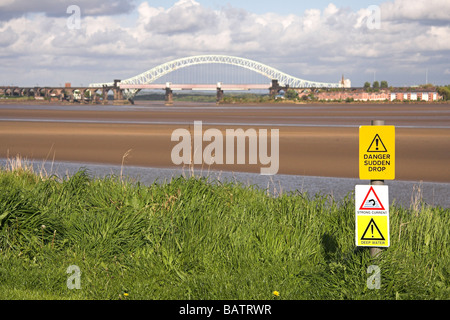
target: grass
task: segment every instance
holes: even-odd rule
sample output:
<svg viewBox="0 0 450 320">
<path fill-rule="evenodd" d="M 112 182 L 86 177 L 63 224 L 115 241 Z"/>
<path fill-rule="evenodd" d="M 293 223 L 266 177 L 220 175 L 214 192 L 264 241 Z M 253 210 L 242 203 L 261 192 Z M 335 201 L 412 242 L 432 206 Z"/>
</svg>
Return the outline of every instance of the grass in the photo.
<svg viewBox="0 0 450 320">
<path fill-rule="evenodd" d="M 30 166 L 14 161 L 0 171 L 0 299 L 62 299 L 229 300 L 267 300 L 275 298 L 273 292 L 278 290 L 280 299 L 298 300 L 339 299 L 449 299 L 449 234 L 450 210 L 416 203 L 409 208 L 391 207 L 391 246 L 375 259 L 370 257 L 367 249 L 356 248 L 354 242 L 354 202 L 351 194 L 339 202 L 328 196 L 310 196 L 306 193 L 285 193 L 274 196 L 263 190 L 234 183 L 223 183 L 195 177 L 174 179 L 169 183 L 156 183 L 148 187 L 116 176 L 93 180 L 85 170 L 64 178 L 35 173 Z M 378 265 L 381 271 L 381 288 L 375 291 L 367 287 L 369 265 Z M 72 274 L 66 272 L 73 264 L 81 269 L 81 289 L 68 289 L 67 283 Z"/>
</svg>

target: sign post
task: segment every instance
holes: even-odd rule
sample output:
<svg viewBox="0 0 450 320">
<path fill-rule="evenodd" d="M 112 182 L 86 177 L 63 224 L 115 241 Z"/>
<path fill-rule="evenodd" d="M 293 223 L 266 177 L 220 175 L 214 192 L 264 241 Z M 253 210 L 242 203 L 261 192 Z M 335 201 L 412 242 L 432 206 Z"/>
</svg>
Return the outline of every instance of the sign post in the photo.
<svg viewBox="0 0 450 320">
<path fill-rule="evenodd" d="M 363 186 L 356 186 L 355 195 L 356 229 L 356 245 L 370 247 L 370 253 L 372 257 L 376 257 L 381 251 L 380 247 L 389 247 L 390 243 L 389 236 L 389 210 L 388 187 L 384 185 L 385 180 L 395 180 L 395 126 L 385 126 L 384 120 L 373 120 L 371 126 L 360 126 L 359 149 L 359 171 L 361 180 L 370 180 L 370 186 L 364 186 L 370 188 L 363 200 L 359 194 L 366 192 Z"/>
</svg>

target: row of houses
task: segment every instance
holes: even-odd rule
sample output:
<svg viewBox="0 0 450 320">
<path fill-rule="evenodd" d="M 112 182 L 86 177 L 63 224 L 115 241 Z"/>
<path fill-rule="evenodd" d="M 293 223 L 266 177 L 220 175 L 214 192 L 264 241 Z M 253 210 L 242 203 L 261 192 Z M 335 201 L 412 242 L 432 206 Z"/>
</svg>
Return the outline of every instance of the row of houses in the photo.
<svg viewBox="0 0 450 320">
<path fill-rule="evenodd" d="M 319 100 L 343 100 L 352 99 L 356 101 L 406 101 L 404 100 L 413 101 L 424 101 L 431 102 L 441 100 L 444 98 L 434 89 L 430 89 L 426 90 L 421 89 L 414 91 L 407 91 L 395 90 L 391 91 L 389 90 L 385 90 L 378 92 L 365 92 L 364 90 L 342 91 L 328 91 L 316 93 L 313 95 Z"/>
</svg>

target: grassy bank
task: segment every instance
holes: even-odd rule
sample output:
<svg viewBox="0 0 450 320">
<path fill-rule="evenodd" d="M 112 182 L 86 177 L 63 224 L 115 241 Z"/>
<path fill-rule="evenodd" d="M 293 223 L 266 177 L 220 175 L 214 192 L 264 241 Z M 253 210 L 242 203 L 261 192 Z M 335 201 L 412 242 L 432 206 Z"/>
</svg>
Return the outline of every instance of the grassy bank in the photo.
<svg viewBox="0 0 450 320">
<path fill-rule="evenodd" d="M 326 196 L 310 196 L 298 193 L 270 195 L 266 190 L 193 178 L 178 178 L 169 183 L 155 184 L 149 187 L 114 177 L 91 179 L 85 170 L 65 178 L 36 173 L 22 165 L 2 168 L 0 175 L 0 299 L 251 299 L 449 299 L 449 210 L 415 204 L 414 208 L 391 207 L 391 247 L 374 261 L 365 249 L 356 249 L 354 243 L 354 204 L 352 194 L 338 203 Z M 381 272 L 381 289 L 373 290 L 367 287 L 369 265 L 377 265 Z M 81 270 L 81 289 L 68 290 L 67 283 L 70 276 L 66 271 L 73 264 Z M 273 291 L 279 291 L 279 297 L 274 296 Z"/>
</svg>

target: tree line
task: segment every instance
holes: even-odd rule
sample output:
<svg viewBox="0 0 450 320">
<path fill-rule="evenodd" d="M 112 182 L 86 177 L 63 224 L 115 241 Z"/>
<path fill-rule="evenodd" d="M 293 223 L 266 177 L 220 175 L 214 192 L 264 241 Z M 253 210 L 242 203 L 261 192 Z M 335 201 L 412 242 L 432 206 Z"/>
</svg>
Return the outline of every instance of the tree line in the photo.
<svg viewBox="0 0 450 320">
<path fill-rule="evenodd" d="M 442 96 L 443 96 L 443 99 L 447 101 L 450 100 L 450 85 L 446 85 L 448 86 L 441 86 L 437 88 L 438 93 Z"/>
<path fill-rule="evenodd" d="M 380 82 L 376 81 L 373 82 L 372 87 L 371 84 L 369 82 L 365 82 L 364 87 L 364 88 L 366 91 L 370 91 L 370 89 L 376 90 L 383 89 L 387 89 L 388 87 L 388 82 L 383 80 L 383 81 Z"/>
</svg>

